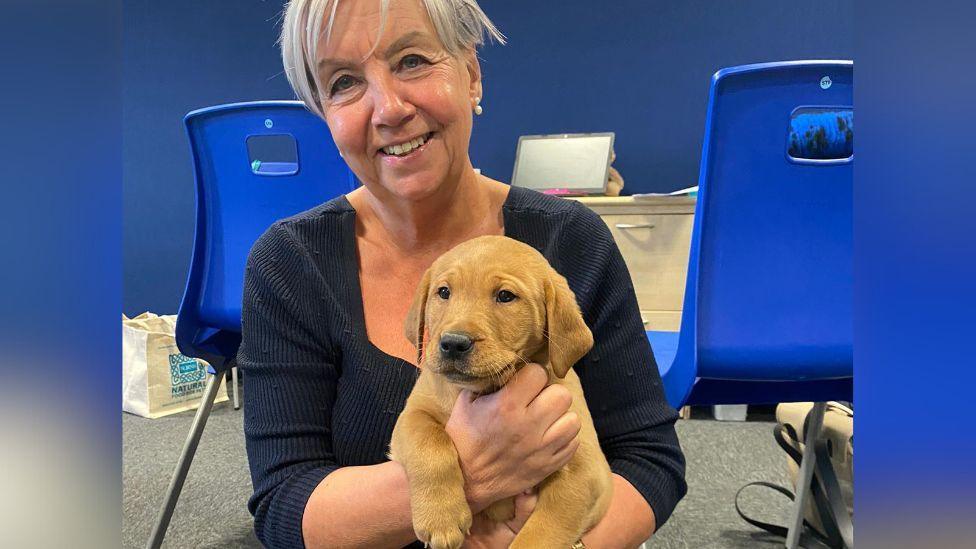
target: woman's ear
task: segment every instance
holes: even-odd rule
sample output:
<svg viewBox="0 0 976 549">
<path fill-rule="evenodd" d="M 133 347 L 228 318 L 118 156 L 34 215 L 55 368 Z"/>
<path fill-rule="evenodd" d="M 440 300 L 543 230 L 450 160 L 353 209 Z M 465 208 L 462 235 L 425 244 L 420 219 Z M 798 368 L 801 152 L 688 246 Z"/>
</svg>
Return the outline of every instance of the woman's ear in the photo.
<svg viewBox="0 0 976 549">
<path fill-rule="evenodd" d="M 482 98 L 483 91 L 480 65 L 476 52 L 473 48 L 462 54 L 468 74 L 470 83 L 469 92 L 472 101 L 476 98 Z"/>
<path fill-rule="evenodd" d="M 548 352 L 550 365 L 554 374 L 562 379 L 576 362 L 580 360 L 593 346 L 593 339 L 591 331 L 585 324 L 575 297 L 565 278 L 551 268 L 549 277 L 545 285 L 546 307 L 546 335 L 548 342 Z"/>
<path fill-rule="evenodd" d="M 417 359 L 417 365 L 419 366 L 423 358 L 427 295 L 428 297 L 431 275 L 431 271 L 429 268 L 423 276 L 421 281 L 416 289 L 411 307 L 406 317 L 404 324 L 404 332 L 407 339 L 416 347 L 418 352 Z"/>
</svg>

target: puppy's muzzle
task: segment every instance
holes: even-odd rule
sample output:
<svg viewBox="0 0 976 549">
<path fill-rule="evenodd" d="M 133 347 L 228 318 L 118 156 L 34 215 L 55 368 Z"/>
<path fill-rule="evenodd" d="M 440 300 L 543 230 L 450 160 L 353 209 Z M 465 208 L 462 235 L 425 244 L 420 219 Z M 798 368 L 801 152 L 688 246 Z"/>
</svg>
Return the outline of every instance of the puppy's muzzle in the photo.
<svg viewBox="0 0 976 549">
<path fill-rule="evenodd" d="M 442 358 L 452 360 L 461 360 L 466 358 L 471 352 L 474 346 L 474 341 L 470 335 L 462 332 L 444 332 L 440 339 L 439 347 Z"/>
</svg>

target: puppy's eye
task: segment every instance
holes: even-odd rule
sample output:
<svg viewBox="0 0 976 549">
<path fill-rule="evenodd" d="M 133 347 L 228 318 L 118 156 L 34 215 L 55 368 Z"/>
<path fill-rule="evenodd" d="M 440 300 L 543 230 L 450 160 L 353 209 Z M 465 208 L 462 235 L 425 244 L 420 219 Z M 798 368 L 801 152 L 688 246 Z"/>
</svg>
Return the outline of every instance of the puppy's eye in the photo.
<svg viewBox="0 0 976 549">
<path fill-rule="evenodd" d="M 449 299 L 450 295 L 450 289 L 445 286 L 441 286 L 437 291 L 439 297 L 445 300 Z"/>
<path fill-rule="evenodd" d="M 518 297 L 511 292 L 507 290 L 500 290 L 496 296 L 496 301 L 502 303 L 507 303 L 512 301 Z"/>
</svg>

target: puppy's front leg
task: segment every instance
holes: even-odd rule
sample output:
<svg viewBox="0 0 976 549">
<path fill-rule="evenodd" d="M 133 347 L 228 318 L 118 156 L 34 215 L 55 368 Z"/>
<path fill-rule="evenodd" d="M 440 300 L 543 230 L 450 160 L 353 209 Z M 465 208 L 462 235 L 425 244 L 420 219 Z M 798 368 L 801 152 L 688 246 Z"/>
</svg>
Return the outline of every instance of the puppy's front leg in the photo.
<svg viewBox="0 0 976 549">
<path fill-rule="evenodd" d="M 413 525 L 419 540 L 437 549 L 456 549 L 461 546 L 472 524 L 472 516 L 464 492 L 464 481 L 453 442 L 442 425 L 426 412 L 408 407 L 398 419 L 391 440 L 391 458 L 402 464 L 408 477 Z"/>
</svg>

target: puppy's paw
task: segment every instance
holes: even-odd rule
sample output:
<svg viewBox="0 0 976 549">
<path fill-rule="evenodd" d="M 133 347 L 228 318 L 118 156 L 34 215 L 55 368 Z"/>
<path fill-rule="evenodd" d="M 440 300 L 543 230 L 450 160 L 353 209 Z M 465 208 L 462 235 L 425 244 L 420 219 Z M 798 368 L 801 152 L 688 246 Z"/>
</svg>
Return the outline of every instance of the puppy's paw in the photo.
<svg viewBox="0 0 976 549">
<path fill-rule="evenodd" d="M 507 499 L 500 500 L 487 507 L 483 512 L 488 518 L 495 522 L 503 522 L 514 518 L 515 513 L 514 498 L 505 498 Z"/>
<path fill-rule="evenodd" d="M 472 516 L 466 501 L 462 498 L 460 504 L 414 506 L 413 519 L 414 530 L 419 540 L 433 549 L 456 549 L 460 548 L 470 530 L 472 523 Z"/>
<path fill-rule="evenodd" d="M 440 533 L 433 533 L 429 541 L 430 542 L 425 542 L 425 547 L 429 547 L 433 549 L 459 549 L 462 545 L 466 536 L 465 534 L 455 529 L 452 533 L 447 531 Z"/>
</svg>

